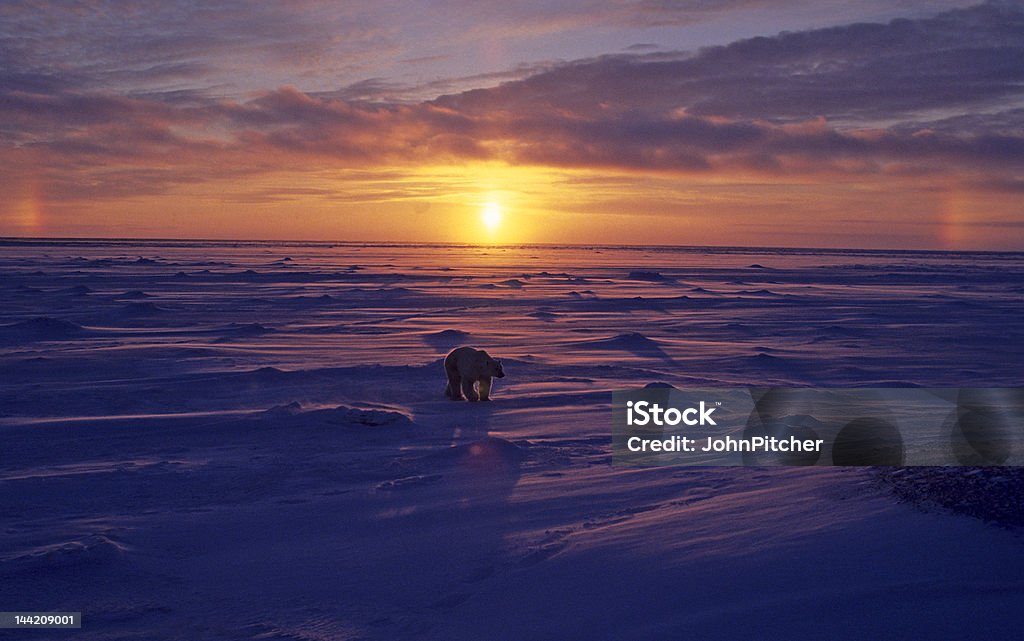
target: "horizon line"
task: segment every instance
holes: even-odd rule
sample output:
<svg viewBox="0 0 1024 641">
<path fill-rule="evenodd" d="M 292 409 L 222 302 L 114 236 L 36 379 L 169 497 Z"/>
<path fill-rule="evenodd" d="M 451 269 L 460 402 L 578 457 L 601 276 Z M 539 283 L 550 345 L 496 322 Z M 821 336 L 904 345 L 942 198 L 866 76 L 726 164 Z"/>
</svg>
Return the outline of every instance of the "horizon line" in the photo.
<svg viewBox="0 0 1024 641">
<path fill-rule="evenodd" d="M 149 243 L 222 243 L 299 245 L 304 244 L 331 245 L 460 247 L 493 247 L 582 248 L 586 247 L 600 249 L 680 249 L 788 251 L 820 252 L 824 251 L 845 252 L 888 253 L 894 252 L 911 253 L 961 253 L 1016 254 L 1024 253 L 1024 249 L 921 249 L 899 248 L 831 247 L 814 247 L 758 245 L 705 245 L 608 243 L 545 243 L 541 242 L 495 243 L 447 241 L 359 240 L 329 240 L 249 238 L 133 237 L 65 236 L 0 236 L 0 244 L 47 242 L 107 242 L 128 243 L 132 242 Z"/>
</svg>

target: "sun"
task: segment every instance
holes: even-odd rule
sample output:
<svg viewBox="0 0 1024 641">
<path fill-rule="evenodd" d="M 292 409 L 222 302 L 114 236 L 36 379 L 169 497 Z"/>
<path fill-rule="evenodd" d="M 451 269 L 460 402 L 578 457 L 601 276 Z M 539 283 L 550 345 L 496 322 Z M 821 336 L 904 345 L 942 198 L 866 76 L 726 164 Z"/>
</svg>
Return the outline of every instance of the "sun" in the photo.
<svg viewBox="0 0 1024 641">
<path fill-rule="evenodd" d="M 484 205 L 481 216 L 483 224 L 488 230 L 493 232 L 500 226 L 502 217 L 501 207 L 497 202 L 489 201 Z"/>
</svg>

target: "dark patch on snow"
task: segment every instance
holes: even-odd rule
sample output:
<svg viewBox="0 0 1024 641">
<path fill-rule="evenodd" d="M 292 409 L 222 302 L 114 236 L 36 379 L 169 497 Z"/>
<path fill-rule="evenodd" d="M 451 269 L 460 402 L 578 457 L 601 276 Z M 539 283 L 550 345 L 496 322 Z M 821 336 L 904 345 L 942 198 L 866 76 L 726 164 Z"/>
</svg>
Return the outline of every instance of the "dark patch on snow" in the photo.
<svg viewBox="0 0 1024 641">
<path fill-rule="evenodd" d="M 875 471 L 879 481 L 893 493 L 899 500 L 910 503 L 923 510 L 940 509 L 976 518 L 1001 526 L 1018 528 L 1024 525 L 1024 504 L 1020 501 L 1024 493 L 1024 469 L 1015 467 L 912 467 L 908 468 L 881 468 Z"/>
<path fill-rule="evenodd" d="M 666 277 L 660 273 L 655 271 L 645 271 L 639 270 L 630 272 L 625 279 L 630 280 L 649 282 L 671 282 L 672 279 Z"/>
</svg>

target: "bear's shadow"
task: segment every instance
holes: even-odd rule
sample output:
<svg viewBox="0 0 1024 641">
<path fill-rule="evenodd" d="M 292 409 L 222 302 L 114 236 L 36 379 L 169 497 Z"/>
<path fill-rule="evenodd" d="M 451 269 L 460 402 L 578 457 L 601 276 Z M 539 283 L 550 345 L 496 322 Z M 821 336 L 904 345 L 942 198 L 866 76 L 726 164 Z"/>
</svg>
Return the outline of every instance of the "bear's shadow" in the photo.
<svg viewBox="0 0 1024 641">
<path fill-rule="evenodd" d="M 450 432 L 453 445 L 458 445 L 470 441 L 489 437 L 496 413 L 500 408 L 500 402 L 495 400 L 485 401 L 447 401 L 451 412 L 447 415 L 453 420 L 447 428 Z"/>
</svg>

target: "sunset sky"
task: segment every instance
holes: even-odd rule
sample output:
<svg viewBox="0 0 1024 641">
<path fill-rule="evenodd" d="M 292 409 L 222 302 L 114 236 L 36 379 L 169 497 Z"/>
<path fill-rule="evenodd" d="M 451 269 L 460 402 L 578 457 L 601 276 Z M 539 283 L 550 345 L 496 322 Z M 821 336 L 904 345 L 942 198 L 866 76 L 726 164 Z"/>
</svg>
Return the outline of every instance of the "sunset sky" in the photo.
<svg viewBox="0 0 1024 641">
<path fill-rule="evenodd" d="M 7 0 L 0 10 L 0 236 L 306 239 L 508 243 L 602 243 L 1024 250 L 1024 3 L 1019 2 L 718 0 L 497 1 L 485 0 L 334 2 L 303 0 L 268 2 L 147 0 L 58 2 Z"/>
</svg>

